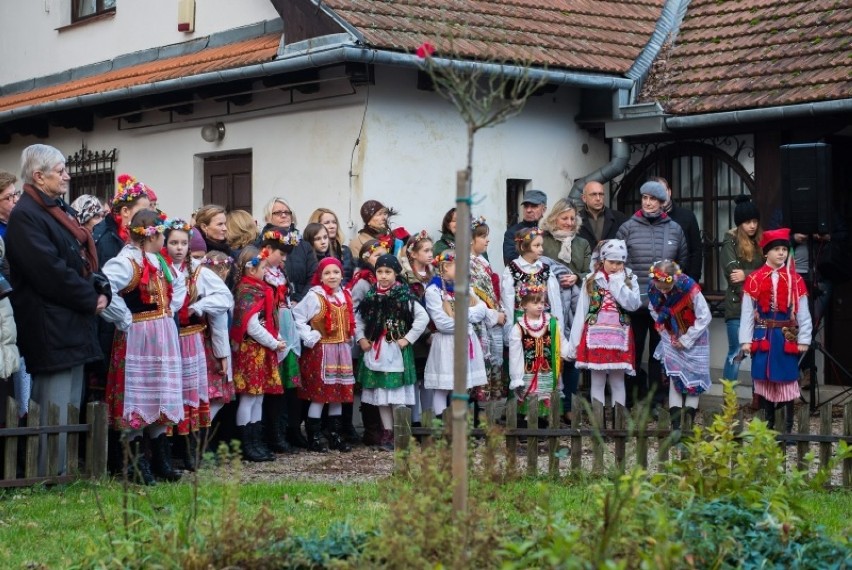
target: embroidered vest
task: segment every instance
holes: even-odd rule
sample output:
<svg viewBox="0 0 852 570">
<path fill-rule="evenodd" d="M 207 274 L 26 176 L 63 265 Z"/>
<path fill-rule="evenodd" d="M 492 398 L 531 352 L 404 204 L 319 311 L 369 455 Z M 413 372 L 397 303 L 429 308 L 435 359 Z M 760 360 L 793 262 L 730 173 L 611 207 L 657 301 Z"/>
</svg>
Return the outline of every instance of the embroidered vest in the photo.
<svg viewBox="0 0 852 570">
<path fill-rule="evenodd" d="M 142 274 L 142 268 L 134 259 L 129 259 L 133 269 L 133 273 L 130 283 L 118 293 L 123 299 L 132 314 L 133 323 L 157 319 L 170 316 L 169 301 L 165 292 L 166 288 L 162 274 L 158 271 L 152 278 L 148 302 L 143 301 L 143 293 L 140 288 L 140 282 Z"/>
<path fill-rule="evenodd" d="M 340 306 L 336 306 L 330 303 L 324 295 L 317 294 L 320 304 L 320 312 L 310 320 L 312 328 L 320 332 L 322 336 L 319 342 L 323 344 L 339 343 L 347 341 L 349 337 L 348 333 L 349 321 L 347 314 L 347 306 L 345 302 Z M 331 330 L 328 330 L 327 321 L 331 323 Z M 326 318 L 330 312 L 330 319 Z"/>
</svg>

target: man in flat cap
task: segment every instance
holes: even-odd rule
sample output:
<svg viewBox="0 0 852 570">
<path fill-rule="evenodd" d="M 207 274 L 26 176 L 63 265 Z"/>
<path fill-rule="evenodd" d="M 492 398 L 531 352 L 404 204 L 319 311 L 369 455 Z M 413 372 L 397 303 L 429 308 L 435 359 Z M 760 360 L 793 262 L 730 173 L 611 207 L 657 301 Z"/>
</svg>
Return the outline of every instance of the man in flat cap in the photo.
<svg viewBox="0 0 852 570">
<path fill-rule="evenodd" d="M 503 259 L 505 265 L 519 256 L 514 238 L 517 232 L 523 229 L 538 226 L 545 213 L 547 206 L 547 196 L 542 190 L 527 190 L 524 194 L 522 204 L 522 220 L 508 228 L 504 235 L 503 246 Z"/>
</svg>

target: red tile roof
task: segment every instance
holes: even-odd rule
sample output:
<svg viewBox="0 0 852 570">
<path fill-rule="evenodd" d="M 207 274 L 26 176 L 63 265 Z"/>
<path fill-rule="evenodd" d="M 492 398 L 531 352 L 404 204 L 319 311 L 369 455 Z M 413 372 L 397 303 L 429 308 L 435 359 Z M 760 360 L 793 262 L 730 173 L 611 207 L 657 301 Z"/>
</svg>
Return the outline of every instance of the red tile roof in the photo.
<svg viewBox="0 0 852 570">
<path fill-rule="evenodd" d="M 795 104 L 852 97 L 852 3 L 841 0 L 693 0 L 673 45 L 659 56 L 639 99 L 645 101 L 658 100 L 667 112 L 674 114 L 692 114 Z"/>
<path fill-rule="evenodd" d="M 68 99 L 73 97 L 117 90 L 133 86 L 145 84 L 270 61 L 275 59 L 281 35 L 276 33 L 244 41 L 211 48 L 206 48 L 192 54 L 173 57 L 131 66 L 81 79 L 74 80 L 56 85 L 0 97 L 0 112 L 24 106 L 30 106 L 55 100 Z"/>
<path fill-rule="evenodd" d="M 438 56 L 452 38 L 452 53 L 467 58 L 522 62 L 554 68 L 621 74 L 627 72 L 651 36 L 665 0 L 323 0 L 324 4 L 359 31 L 368 45 L 379 48 L 412 52 L 426 40 L 436 44 Z"/>
</svg>

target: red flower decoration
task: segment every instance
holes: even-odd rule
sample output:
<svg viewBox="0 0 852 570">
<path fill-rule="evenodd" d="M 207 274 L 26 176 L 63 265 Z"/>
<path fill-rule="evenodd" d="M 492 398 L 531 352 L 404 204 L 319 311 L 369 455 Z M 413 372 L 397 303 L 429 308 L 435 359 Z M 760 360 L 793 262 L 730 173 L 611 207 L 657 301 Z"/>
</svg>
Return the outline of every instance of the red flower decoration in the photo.
<svg viewBox="0 0 852 570">
<path fill-rule="evenodd" d="M 422 59 L 432 56 L 436 49 L 434 45 L 428 42 L 425 42 L 419 46 L 416 51 L 417 56 Z"/>
</svg>

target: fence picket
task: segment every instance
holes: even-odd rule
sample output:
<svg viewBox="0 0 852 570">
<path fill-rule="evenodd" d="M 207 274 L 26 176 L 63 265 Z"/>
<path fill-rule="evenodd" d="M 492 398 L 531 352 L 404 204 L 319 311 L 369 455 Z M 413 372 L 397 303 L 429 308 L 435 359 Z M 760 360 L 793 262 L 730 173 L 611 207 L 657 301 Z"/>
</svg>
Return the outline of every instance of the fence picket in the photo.
<svg viewBox="0 0 852 570">
<path fill-rule="evenodd" d="M 648 438 L 646 432 L 648 426 L 647 415 L 641 413 L 635 414 L 636 420 L 636 431 L 637 435 L 636 446 L 636 463 L 643 469 L 647 469 L 648 465 Z"/>
<path fill-rule="evenodd" d="M 79 474 L 79 468 L 78 464 L 79 454 L 79 433 L 67 433 L 66 446 L 66 474 L 75 476 Z M 79 409 L 69 403 L 67 411 L 67 425 L 73 425 L 79 424 Z"/>
<path fill-rule="evenodd" d="M 514 435 L 506 435 L 507 465 L 508 476 L 514 478 L 517 473 L 517 463 L 518 437 Z M 506 409 L 506 425 L 508 430 L 513 430 L 517 428 L 517 400 L 513 397 L 507 402 Z"/>
<path fill-rule="evenodd" d="M 847 402 L 844 408 L 844 420 L 843 435 L 847 437 L 852 437 L 852 402 Z M 842 484 L 846 487 L 852 487 L 852 459 L 846 459 L 843 461 L 842 472 Z"/>
<path fill-rule="evenodd" d="M 51 476 L 58 475 L 58 466 L 60 465 L 59 450 L 59 439 L 60 435 L 57 433 L 47 435 L 47 459 L 46 463 L 47 467 L 46 475 Z M 46 426 L 56 426 L 60 425 L 60 415 L 58 405 L 51 402 L 48 405 L 47 421 Z"/>
<path fill-rule="evenodd" d="M 102 402 L 92 402 L 87 405 L 87 417 L 89 428 L 87 436 L 87 475 L 96 478 L 105 476 L 107 472 L 107 444 L 108 422 L 107 405 Z"/>
<path fill-rule="evenodd" d="M 556 478 L 559 474 L 559 458 L 557 454 L 559 446 L 559 437 L 548 437 L 548 455 L 549 459 L 548 470 L 549 477 Z M 558 390 L 554 390 L 551 394 L 549 413 L 548 424 L 551 429 L 560 429 L 561 394 Z"/>
<path fill-rule="evenodd" d="M 602 472 L 604 467 L 603 432 L 605 428 L 605 412 L 604 405 L 598 401 L 593 401 L 592 405 L 593 423 L 592 421 L 593 429 L 596 433 L 592 440 L 593 454 L 593 470 L 596 474 Z"/>
<path fill-rule="evenodd" d="M 7 480 L 12 480 L 17 478 L 17 464 L 18 436 L 5 437 L 4 470 L 3 478 Z M 7 427 L 17 427 L 19 419 L 17 403 L 14 398 L 9 397 L 7 401 L 6 420 Z"/>
<path fill-rule="evenodd" d="M 667 436 L 663 431 L 671 429 L 670 415 L 667 409 L 661 407 L 657 422 L 657 429 L 662 430 L 658 436 L 658 462 L 663 463 L 669 460 L 670 456 L 670 449 L 671 445 L 670 436 Z"/>
<path fill-rule="evenodd" d="M 40 437 L 37 435 L 27 436 L 25 467 L 25 478 L 30 479 L 37 477 L 38 473 L 38 450 Z M 40 405 L 31 399 L 28 406 L 27 423 L 27 427 L 39 427 L 40 409 Z"/>
<path fill-rule="evenodd" d="M 434 411 L 431 409 L 422 410 L 421 419 L 421 426 L 432 430 L 434 426 Z M 423 448 L 427 448 L 434 444 L 434 440 L 431 430 L 428 435 L 422 436 L 421 445 Z"/>
<path fill-rule="evenodd" d="M 810 416 L 808 408 L 805 406 L 801 406 L 798 411 L 798 433 L 804 435 L 810 435 Z M 800 441 L 796 443 L 797 451 L 797 469 L 802 470 L 806 469 L 805 457 L 809 450 L 809 445 L 808 441 Z"/>
<path fill-rule="evenodd" d="M 621 435 L 616 435 L 614 438 L 614 455 L 616 468 L 619 472 L 623 472 L 625 467 L 626 436 Z M 625 415 L 626 409 L 617 403 L 613 408 L 613 424 L 615 430 L 624 430 L 626 425 L 626 420 Z"/>
<path fill-rule="evenodd" d="M 539 438 L 536 436 L 529 436 L 527 439 L 527 474 L 531 476 L 538 476 L 538 448 Z M 534 395 L 527 398 L 528 413 L 527 414 L 527 424 L 528 428 L 538 430 L 539 408 L 539 398 Z"/>
<path fill-rule="evenodd" d="M 394 473 L 407 473 L 408 465 L 407 451 L 409 447 L 411 439 L 411 409 L 405 406 L 398 406 L 393 409 L 394 425 Z"/>
<path fill-rule="evenodd" d="M 581 435 L 571 436 L 570 449 L 571 460 L 570 465 L 572 470 L 579 470 L 582 466 L 582 436 Z M 582 424 L 583 414 L 583 409 L 581 397 L 575 394 L 573 397 L 572 408 L 572 417 L 571 428 L 579 430 Z"/>
<path fill-rule="evenodd" d="M 831 435 L 832 427 L 832 409 L 830 405 L 828 406 L 824 406 L 819 409 L 820 427 L 820 435 Z M 829 442 L 821 442 L 819 445 L 820 468 L 828 465 L 832 454 L 832 444 Z"/>
</svg>

